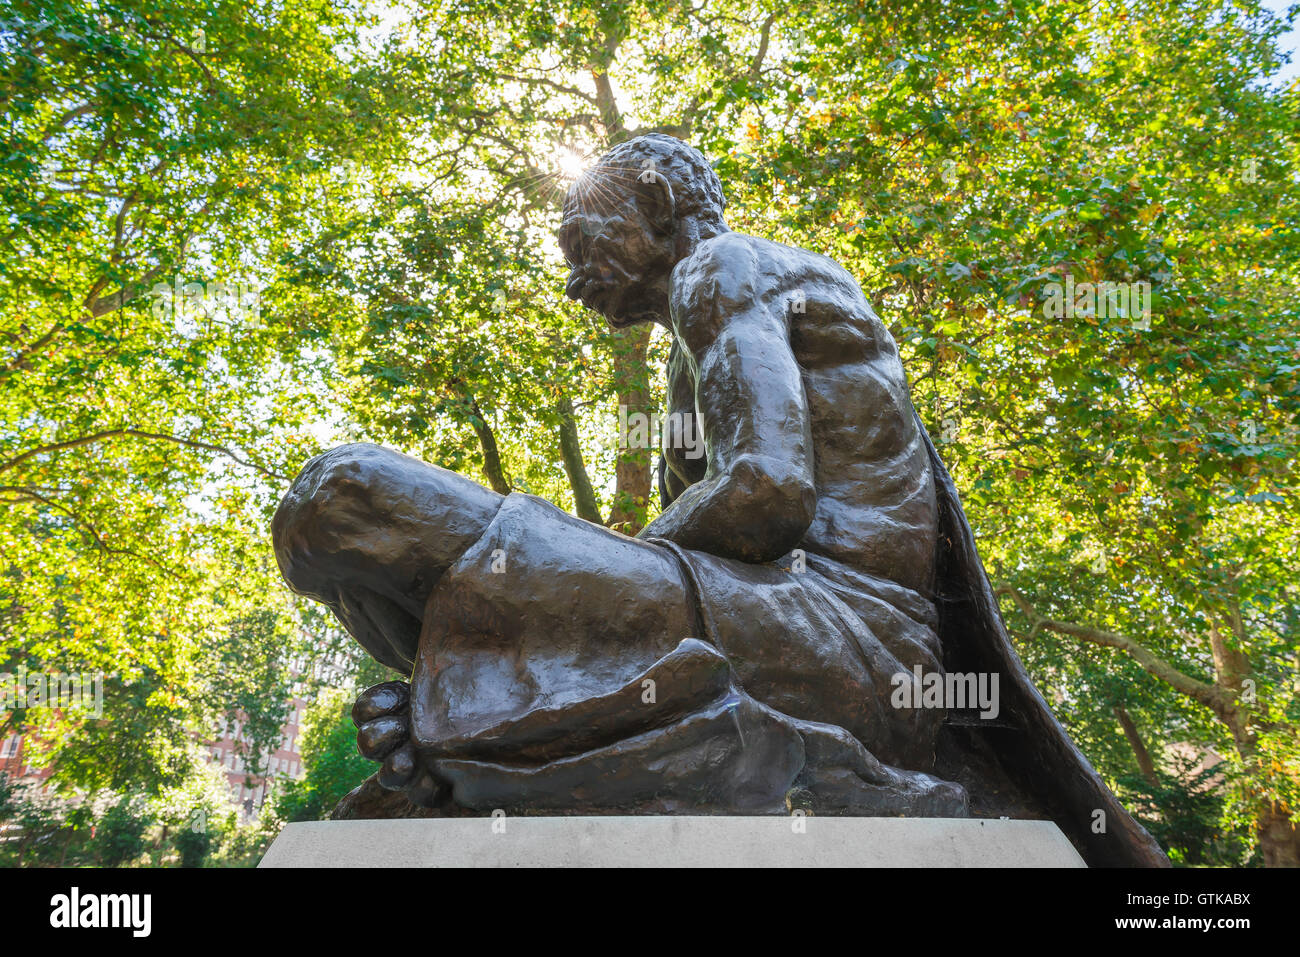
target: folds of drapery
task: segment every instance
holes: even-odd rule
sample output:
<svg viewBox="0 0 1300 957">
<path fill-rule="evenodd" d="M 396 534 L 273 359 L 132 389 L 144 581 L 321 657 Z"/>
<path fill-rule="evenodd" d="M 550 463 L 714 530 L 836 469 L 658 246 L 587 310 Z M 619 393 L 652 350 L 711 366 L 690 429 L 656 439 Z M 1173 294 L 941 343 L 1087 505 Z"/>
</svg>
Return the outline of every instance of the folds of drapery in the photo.
<svg viewBox="0 0 1300 957">
<path fill-rule="evenodd" d="M 575 801 L 668 810 L 698 807 L 777 810 L 805 767 L 809 740 L 820 755 L 833 752 L 881 789 L 900 783 L 881 763 L 922 771 L 931 759 L 942 711 L 892 709 L 889 677 L 913 667 L 938 668 L 937 639 L 925 618 L 934 611 L 923 599 L 886 582 L 866 583 L 813 555 L 801 572 L 790 561 L 753 565 L 623 536 L 580 520 L 531 495 L 510 494 L 480 540 L 444 575 L 428 601 L 412 683 L 412 739 L 460 804 L 572 807 Z M 914 799 L 902 794 L 889 807 Z"/>
</svg>

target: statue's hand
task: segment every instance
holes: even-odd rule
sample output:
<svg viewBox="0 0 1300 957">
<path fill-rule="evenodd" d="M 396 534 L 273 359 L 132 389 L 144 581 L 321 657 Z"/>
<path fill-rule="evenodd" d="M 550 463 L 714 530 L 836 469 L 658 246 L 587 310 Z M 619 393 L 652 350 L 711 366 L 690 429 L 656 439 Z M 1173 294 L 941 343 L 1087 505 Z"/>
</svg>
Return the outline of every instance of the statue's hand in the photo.
<svg viewBox="0 0 1300 957">
<path fill-rule="evenodd" d="M 424 806 L 433 806 L 437 801 L 440 788 L 427 771 L 419 766 L 416 752 L 410 740 L 409 708 L 410 704 L 410 688 L 406 681 L 390 681 L 369 688 L 358 697 L 352 709 L 352 719 L 358 730 L 358 750 L 365 758 L 382 763 L 377 776 L 378 783 L 387 790 L 404 791 L 412 802 Z"/>
</svg>

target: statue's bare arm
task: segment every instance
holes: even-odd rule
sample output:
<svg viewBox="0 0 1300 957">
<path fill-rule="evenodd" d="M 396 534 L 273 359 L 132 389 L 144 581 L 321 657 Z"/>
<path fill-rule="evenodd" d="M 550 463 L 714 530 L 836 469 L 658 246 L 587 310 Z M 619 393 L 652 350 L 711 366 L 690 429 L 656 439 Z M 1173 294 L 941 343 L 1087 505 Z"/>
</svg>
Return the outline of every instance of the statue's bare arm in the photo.
<svg viewBox="0 0 1300 957">
<path fill-rule="evenodd" d="M 739 236 L 710 245 L 682 264 L 674 278 L 671 321 L 695 373 L 697 406 L 708 452 L 705 477 L 687 488 L 640 536 L 665 538 L 686 547 L 753 562 L 769 561 L 786 553 L 800 541 L 813 518 L 816 506 L 810 421 L 799 368 L 790 346 L 784 302 Z"/>
</svg>

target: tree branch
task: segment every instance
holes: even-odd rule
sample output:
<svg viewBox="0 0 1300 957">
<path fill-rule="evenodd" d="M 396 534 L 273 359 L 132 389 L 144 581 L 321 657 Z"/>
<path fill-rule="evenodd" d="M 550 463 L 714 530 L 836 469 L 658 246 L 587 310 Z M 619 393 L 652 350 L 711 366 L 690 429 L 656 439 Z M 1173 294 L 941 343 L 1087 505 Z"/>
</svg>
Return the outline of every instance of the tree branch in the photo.
<svg viewBox="0 0 1300 957">
<path fill-rule="evenodd" d="M 534 85 L 544 85 L 566 94 L 576 96 L 596 106 L 597 102 L 596 97 L 578 88 L 560 83 L 541 77 L 526 77 L 507 73 L 497 72 L 496 76 L 502 79 Z"/>
<path fill-rule="evenodd" d="M 1234 703 L 1221 689 L 1185 674 L 1132 639 L 1114 632 L 1048 618 L 1039 613 L 1024 595 L 1012 586 L 1004 584 L 995 587 L 995 596 L 1010 596 L 1019 609 L 1031 622 L 1030 639 L 1040 630 L 1056 632 L 1106 647 L 1116 648 L 1125 652 L 1146 671 L 1188 697 L 1208 707 L 1221 717 Z"/>
<path fill-rule="evenodd" d="M 85 103 L 68 110 L 45 131 L 41 138 L 41 143 L 46 143 L 59 132 L 73 119 L 79 116 L 88 114 L 93 112 L 95 108 L 92 103 Z"/>
<path fill-rule="evenodd" d="M 604 524 L 598 502 L 584 463 L 575 419 L 573 403 L 567 394 L 562 396 L 556 406 L 560 418 L 559 435 L 563 464 L 574 495 L 575 509 L 579 517 L 597 524 Z"/>
<path fill-rule="evenodd" d="M 51 508 L 62 512 L 71 518 L 75 524 L 89 534 L 102 553 L 110 555 L 115 554 L 131 556 L 147 562 L 169 574 L 176 574 L 176 570 L 171 568 L 154 558 L 131 549 L 114 548 L 107 543 L 92 523 L 64 504 L 41 494 L 29 487 L 15 486 L 0 486 L 0 491 L 15 493 L 39 502 Z"/>
<path fill-rule="evenodd" d="M 38 351 L 51 341 L 63 328 L 62 323 L 56 323 L 45 333 L 28 345 L 21 348 L 18 352 L 0 371 L 0 377 L 21 368 L 32 354 Z"/>
<path fill-rule="evenodd" d="M 624 126 L 621 114 L 616 101 L 608 71 L 623 37 L 622 29 L 616 26 L 611 26 L 607 30 L 602 43 L 603 60 L 591 64 L 591 75 L 596 88 L 596 101 L 605 131 L 607 144 L 613 145 L 627 138 L 628 134 Z"/>
<path fill-rule="evenodd" d="M 751 81 L 757 81 L 760 77 L 762 64 L 766 56 L 769 46 L 771 29 L 778 15 L 773 11 L 764 21 L 760 31 L 760 39 L 759 46 L 750 67 L 748 75 Z"/>
<path fill-rule="evenodd" d="M 1148 784 L 1154 787 L 1159 783 L 1154 764 L 1149 752 L 1131 715 L 1123 706 L 1117 704 L 1112 709 L 1117 718 L 1134 754 L 1143 778 Z"/>
<path fill-rule="evenodd" d="M 131 428 L 120 428 L 100 432 L 70 440 L 37 447 L 8 460 L 0 463 L 0 472 L 6 471 L 36 456 L 95 443 L 109 438 L 127 436 L 166 441 L 198 449 L 220 453 L 240 464 L 254 469 L 270 477 L 286 481 L 289 477 L 242 458 L 227 447 L 164 433 L 157 433 Z"/>
</svg>

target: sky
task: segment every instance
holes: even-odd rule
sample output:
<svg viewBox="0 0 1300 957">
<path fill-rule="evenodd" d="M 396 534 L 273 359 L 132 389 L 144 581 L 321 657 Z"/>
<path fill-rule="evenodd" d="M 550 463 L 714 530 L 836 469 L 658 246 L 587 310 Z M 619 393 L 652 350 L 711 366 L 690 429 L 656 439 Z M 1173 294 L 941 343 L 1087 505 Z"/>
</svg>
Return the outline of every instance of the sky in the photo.
<svg viewBox="0 0 1300 957">
<path fill-rule="evenodd" d="M 1278 45 L 1281 50 L 1291 54 L 1291 62 L 1283 67 L 1279 74 L 1279 79 L 1286 83 L 1294 82 L 1300 75 L 1300 29 L 1294 29 L 1279 38 Z M 1290 4 L 1287 0 L 1263 0 L 1262 4 L 1264 8 L 1277 15 L 1284 16 Z"/>
</svg>

